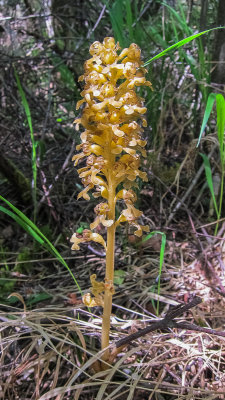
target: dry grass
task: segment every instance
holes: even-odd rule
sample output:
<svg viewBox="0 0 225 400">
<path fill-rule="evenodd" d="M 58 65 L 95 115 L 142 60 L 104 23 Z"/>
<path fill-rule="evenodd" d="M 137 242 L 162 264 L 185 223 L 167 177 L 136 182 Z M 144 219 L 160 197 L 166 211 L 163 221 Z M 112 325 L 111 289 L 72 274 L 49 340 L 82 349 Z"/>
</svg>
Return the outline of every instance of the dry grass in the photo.
<svg viewBox="0 0 225 400">
<path fill-rule="evenodd" d="M 94 310 L 95 314 L 88 312 L 80 302 L 79 298 L 71 293 L 71 286 L 64 286 L 63 291 L 59 284 L 59 292 L 52 288 L 53 299 L 50 305 L 44 304 L 41 308 L 30 310 L 2 306 L 0 315 L 1 325 L 1 375 L 0 382 L 1 392 L 0 397 L 7 400 L 38 399 L 42 400 L 53 399 L 94 399 L 99 400 L 122 399 L 223 399 L 225 392 L 225 342 L 223 338 L 207 334 L 175 329 L 167 332 L 154 332 L 139 339 L 128 346 L 118 356 L 113 365 L 108 365 L 108 371 L 95 373 L 92 366 L 100 356 L 100 331 L 101 327 L 100 310 Z M 200 258 L 192 260 L 188 247 L 183 244 L 176 244 L 171 252 L 172 243 L 169 243 L 162 279 L 160 299 L 160 317 L 163 317 L 171 306 L 190 300 L 195 294 L 203 298 L 203 303 L 179 319 L 220 330 L 224 329 L 224 316 L 225 298 L 211 287 L 210 276 L 206 277 L 207 272 Z M 158 273 L 158 260 L 151 249 L 145 248 L 141 256 L 133 251 L 130 257 L 134 261 L 126 264 L 126 275 L 124 283 L 117 290 L 114 300 L 111 335 L 111 347 L 115 341 L 136 330 L 145 326 L 157 317 L 151 316 L 157 296 L 151 289 Z M 82 275 L 83 287 L 87 288 L 88 270 L 94 266 L 101 269 L 103 261 L 95 256 L 86 261 L 86 268 Z M 217 264 L 214 269 L 222 284 L 225 284 L 221 267 Z M 175 263 L 171 264 L 171 256 L 183 264 L 176 267 Z M 216 257 L 212 259 L 216 264 Z M 67 302 L 62 302 L 63 297 Z"/>
</svg>

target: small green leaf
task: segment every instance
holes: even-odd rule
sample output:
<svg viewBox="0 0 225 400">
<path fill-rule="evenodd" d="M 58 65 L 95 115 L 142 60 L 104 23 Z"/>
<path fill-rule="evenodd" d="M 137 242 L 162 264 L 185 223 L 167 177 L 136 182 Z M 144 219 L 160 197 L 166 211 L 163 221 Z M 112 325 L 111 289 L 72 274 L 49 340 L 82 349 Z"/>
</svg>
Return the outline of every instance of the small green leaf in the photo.
<svg viewBox="0 0 225 400">
<path fill-rule="evenodd" d="M 79 227 L 76 231 L 76 233 L 81 234 L 82 234 L 82 233 L 84 229 L 89 229 L 89 224 L 85 222 L 81 222 Z"/>
<path fill-rule="evenodd" d="M 43 293 L 39 293 L 34 295 L 34 294 L 30 296 L 29 297 L 27 301 L 26 302 L 26 303 L 28 306 L 38 303 L 42 301 L 51 299 L 53 297 L 49 294 L 44 292 Z"/>
<path fill-rule="evenodd" d="M 123 284 L 126 273 L 124 270 L 118 269 L 120 270 L 116 270 L 114 274 L 114 283 L 115 285 L 119 285 Z"/>
</svg>

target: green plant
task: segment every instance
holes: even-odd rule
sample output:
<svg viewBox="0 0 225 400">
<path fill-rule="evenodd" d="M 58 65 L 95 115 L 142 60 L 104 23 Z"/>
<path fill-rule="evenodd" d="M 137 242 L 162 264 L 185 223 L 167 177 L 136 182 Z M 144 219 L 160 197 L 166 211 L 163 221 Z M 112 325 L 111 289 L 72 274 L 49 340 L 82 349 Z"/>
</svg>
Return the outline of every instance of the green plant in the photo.
<svg viewBox="0 0 225 400">
<path fill-rule="evenodd" d="M 14 271 L 21 273 L 28 273 L 30 270 L 32 265 L 30 261 L 31 257 L 31 249 L 27 247 L 21 247 L 20 250 L 16 260 L 16 264 L 14 268 Z"/>
<path fill-rule="evenodd" d="M 145 67 L 151 63 L 155 60 L 158 59 L 167 54 L 173 50 L 175 50 L 183 46 L 193 40 L 199 37 L 216 29 L 223 29 L 223 27 L 217 27 L 219 28 L 214 28 L 200 32 L 196 34 L 192 35 L 177 42 L 166 49 L 159 53 L 155 56 L 151 58 L 142 65 Z"/>
<path fill-rule="evenodd" d="M 33 174 L 32 187 L 32 191 L 34 210 L 34 222 L 36 221 L 37 205 L 37 151 L 38 141 L 35 140 L 33 129 L 32 120 L 30 109 L 25 93 L 23 89 L 18 75 L 15 69 L 14 68 L 14 72 L 17 84 L 18 89 L 22 100 L 22 104 L 24 108 L 30 132 L 30 136 L 32 145 L 32 170 Z"/>
<path fill-rule="evenodd" d="M 161 276 L 163 265 L 165 249 L 166 241 L 166 237 L 165 233 L 158 231 L 153 231 L 147 235 L 142 239 L 141 243 L 143 243 L 147 241 L 153 236 L 158 234 L 161 235 L 161 239 L 160 256 L 159 271 L 157 283 L 157 291 L 158 297 L 160 294 L 160 290 Z M 156 314 L 159 315 L 159 298 L 157 301 Z"/>
<path fill-rule="evenodd" d="M 80 222 L 79 226 L 76 231 L 79 235 L 80 234 L 86 229 L 88 229 L 89 225 L 88 223 L 84 222 Z"/>
<path fill-rule="evenodd" d="M 196 40 L 197 49 L 197 53 L 199 61 L 199 65 L 197 65 L 197 61 L 191 54 L 187 52 L 183 49 L 179 49 L 180 60 L 183 62 L 184 59 L 186 62 L 185 66 L 189 64 L 191 72 L 193 75 L 197 84 L 198 84 L 202 94 L 203 101 L 206 103 L 208 94 L 208 88 L 207 84 L 209 83 L 210 73 L 209 68 L 207 71 L 207 67 L 210 63 L 206 63 L 204 50 L 202 44 L 202 40 Z M 185 34 L 189 36 L 193 34 L 194 30 L 190 27 L 187 21 L 183 6 L 179 0 L 178 5 L 178 12 L 172 7 L 165 3 L 161 3 L 168 9 L 172 29 L 176 42 L 178 42 L 180 34 Z"/>
<path fill-rule="evenodd" d="M 225 127 L 225 101 L 223 95 L 214 93 L 211 93 L 208 98 L 204 115 L 203 119 L 200 133 L 197 146 L 198 146 L 200 142 L 213 108 L 214 102 L 216 101 L 217 127 L 217 134 L 219 147 L 220 163 L 220 168 L 221 180 L 220 187 L 218 205 L 217 203 L 216 196 L 214 192 L 214 188 L 212 171 L 209 159 L 206 154 L 200 153 L 203 159 L 205 170 L 206 177 L 209 188 L 212 198 L 216 214 L 218 221 L 221 217 L 221 215 L 223 200 L 224 189 L 225 167 L 225 143 L 224 139 Z M 215 231 L 215 236 L 218 230 L 219 223 L 217 220 Z"/>
<path fill-rule="evenodd" d="M 75 283 L 79 291 L 82 295 L 82 292 L 78 283 L 71 270 L 65 261 L 57 250 L 54 246 L 34 223 L 28 218 L 17 208 L 2 196 L 0 194 L 0 198 L 9 208 L 9 209 L 3 206 L 0 206 L 0 211 L 1 211 L 12 218 L 15 221 L 30 235 L 40 244 L 51 254 L 58 259 L 59 262 L 67 269 Z"/>
<path fill-rule="evenodd" d="M 204 31 L 196 34 L 191 34 L 191 29 L 188 30 L 186 22 L 183 17 L 179 23 L 179 13 L 175 12 L 175 16 L 170 10 L 169 14 L 170 18 L 165 27 L 165 38 L 162 39 L 161 31 L 161 27 L 157 28 L 154 24 L 150 25 L 149 30 L 150 38 L 158 43 L 164 49 L 144 63 L 145 67 L 149 66 L 153 71 L 151 80 L 152 80 L 154 91 L 152 95 L 147 95 L 147 99 L 146 104 L 147 108 L 151 109 L 151 119 L 150 123 L 152 128 L 152 147 L 155 151 L 159 151 L 163 146 L 165 139 L 163 132 L 164 121 L 162 120 L 173 98 L 176 106 L 177 96 L 174 96 L 174 91 L 180 84 L 180 80 L 175 74 L 171 81 L 171 72 L 177 71 L 177 75 L 185 77 L 188 65 L 190 71 L 194 78 L 191 82 L 192 90 L 197 90 L 195 99 L 193 104 L 193 97 L 188 93 L 180 97 L 178 107 L 183 105 L 186 110 L 192 105 L 195 125 L 199 125 L 199 111 L 198 113 L 199 97 L 197 94 L 199 92 L 204 103 L 206 104 L 208 92 L 208 86 L 210 74 L 205 65 L 209 65 L 206 61 L 206 57 L 202 47 L 200 39 L 205 34 L 211 32 L 211 30 Z M 193 56 L 194 52 L 189 45 L 188 50 L 181 48 L 196 39 L 197 55 L 199 61 Z M 157 67 L 157 75 L 154 80 L 155 69 L 150 65 L 155 61 L 163 57 L 167 56 L 167 60 L 163 59 Z M 180 37 L 184 36 L 184 33 L 189 36 L 183 39 L 179 40 Z M 169 44 L 174 42 L 174 36 L 176 42 L 170 46 Z M 164 91 L 165 86 L 167 90 Z M 181 24 L 180 28 L 178 23 Z M 176 57 L 174 54 L 176 51 Z"/>
</svg>

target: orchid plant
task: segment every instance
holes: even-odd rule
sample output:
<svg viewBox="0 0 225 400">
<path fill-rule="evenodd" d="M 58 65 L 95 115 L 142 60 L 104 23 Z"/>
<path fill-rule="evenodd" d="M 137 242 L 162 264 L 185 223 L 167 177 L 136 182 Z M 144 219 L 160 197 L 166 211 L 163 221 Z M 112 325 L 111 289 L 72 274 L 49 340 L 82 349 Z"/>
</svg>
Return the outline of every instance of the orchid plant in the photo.
<svg viewBox="0 0 225 400">
<path fill-rule="evenodd" d="M 151 83 L 145 79 L 146 70 L 142 66 L 140 49 L 136 44 L 132 44 L 120 52 L 119 44 L 111 37 L 106 37 L 102 43 L 95 41 L 90 48 L 91 58 L 84 63 L 85 73 L 78 79 L 85 82 L 84 89 L 81 94 L 83 98 L 77 104 L 77 109 L 84 104 L 81 117 L 75 120 L 77 131 L 81 123 L 85 130 L 81 135 L 81 144 L 77 146 L 77 150 L 82 151 L 74 156 L 75 166 L 85 157 L 87 165 L 77 170 L 82 181 L 84 188 L 78 195 L 78 199 L 82 197 L 90 201 L 89 191 L 94 189 L 93 197 L 104 199 L 95 208 L 96 219 L 90 225 L 90 230 L 85 229 L 82 234 L 74 233 L 71 239 L 72 244 L 72 250 L 79 250 L 79 244 L 91 241 L 99 242 L 106 250 L 106 269 L 104 282 L 97 281 L 95 274 L 90 277 L 92 287 L 89 292 L 83 296 L 83 303 L 90 307 L 103 306 L 102 327 L 102 350 L 109 346 L 110 321 L 112 305 L 112 297 L 115 292 L 114 287 L 114 262 L 115 232 L 117 227 L 124 222 L 128 222 L 134 231 L 134 235 L 141 237 L 143 232 L 148 232 L 150 227 L 141 225 L 138 220 L 142 213 L 134 205 L 137 199 L 136 194 L 132 189 L 138 185 L 134 182 L 138 176 L 142 180 L 147 181 L 146 173 L 139 170 L 141 156 L 146 157 L 145 147 L 146 143 L 141 137 L 143 129 L 147 124 L 144 115 L 147 109 L 143 104 L 143 100 L 136 92 L 136 87 L 147 86 L 151 88 Z M 98 233 L 94 232 L 100 223 L 107 229 L 107 241 Z M 123 201 L 125 206 L 117 219 L 115 216 L 115 208 L 117 201 Z M 109 349 L 104 352 L 103 359 L 109 360 Z"/>
</svg>

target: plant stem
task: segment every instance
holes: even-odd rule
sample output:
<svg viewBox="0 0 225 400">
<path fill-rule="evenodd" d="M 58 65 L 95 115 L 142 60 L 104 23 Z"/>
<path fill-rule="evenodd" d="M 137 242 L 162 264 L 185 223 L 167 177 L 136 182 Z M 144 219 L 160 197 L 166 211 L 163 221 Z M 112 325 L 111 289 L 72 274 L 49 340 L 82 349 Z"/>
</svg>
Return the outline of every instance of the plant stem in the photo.
<svg viewBox="0 0 225 400">
<path fill-rule="evenodd" d="M 110 321 L 112 305 L 113 284 L 114 272 L 114 263 L 115 229 L 115 224 L 108 228 L 107 237 L 107 241 L 106 264 L 106 272 L 105 279 L 106 283 L 109 283 L 109 288 L 106 287 L 104 297 L 104 306 L 102 320 L 102 341 L 101 345 L 102 349 L 106 348 L 109 344 Z M 107 360 L 109 355 L 109 351 L 107 349 L 103 356 L 103 359 Z"/>
<path fill-rule="evenodd" d="M 101 345 L 102 349 L 106 348 L 109 344 L 110 321 L 112 306 L 113 285 L 114 275 L 114 260 L 115 238 L 115 189 L 116 191 L 115 179 L 113 175 L 113 171 L 112 167 L 114 162 L 114 156 L 110 154 L 108 162 L 108 174 L 107 178 L 108 184 L 108 201 L 109 209 L 108 218 L 113 220 L 114 222 L 107 230 L 107 239 L 106 262 L 106 268 L 105 281 L 106 285 L 104 297 L 104 303 L 102 321 L 102 338 Z M 109 351 L 107 350 L 103 355 L 102 359 L 106 361 L 109 357 Z"/>
</svg>

